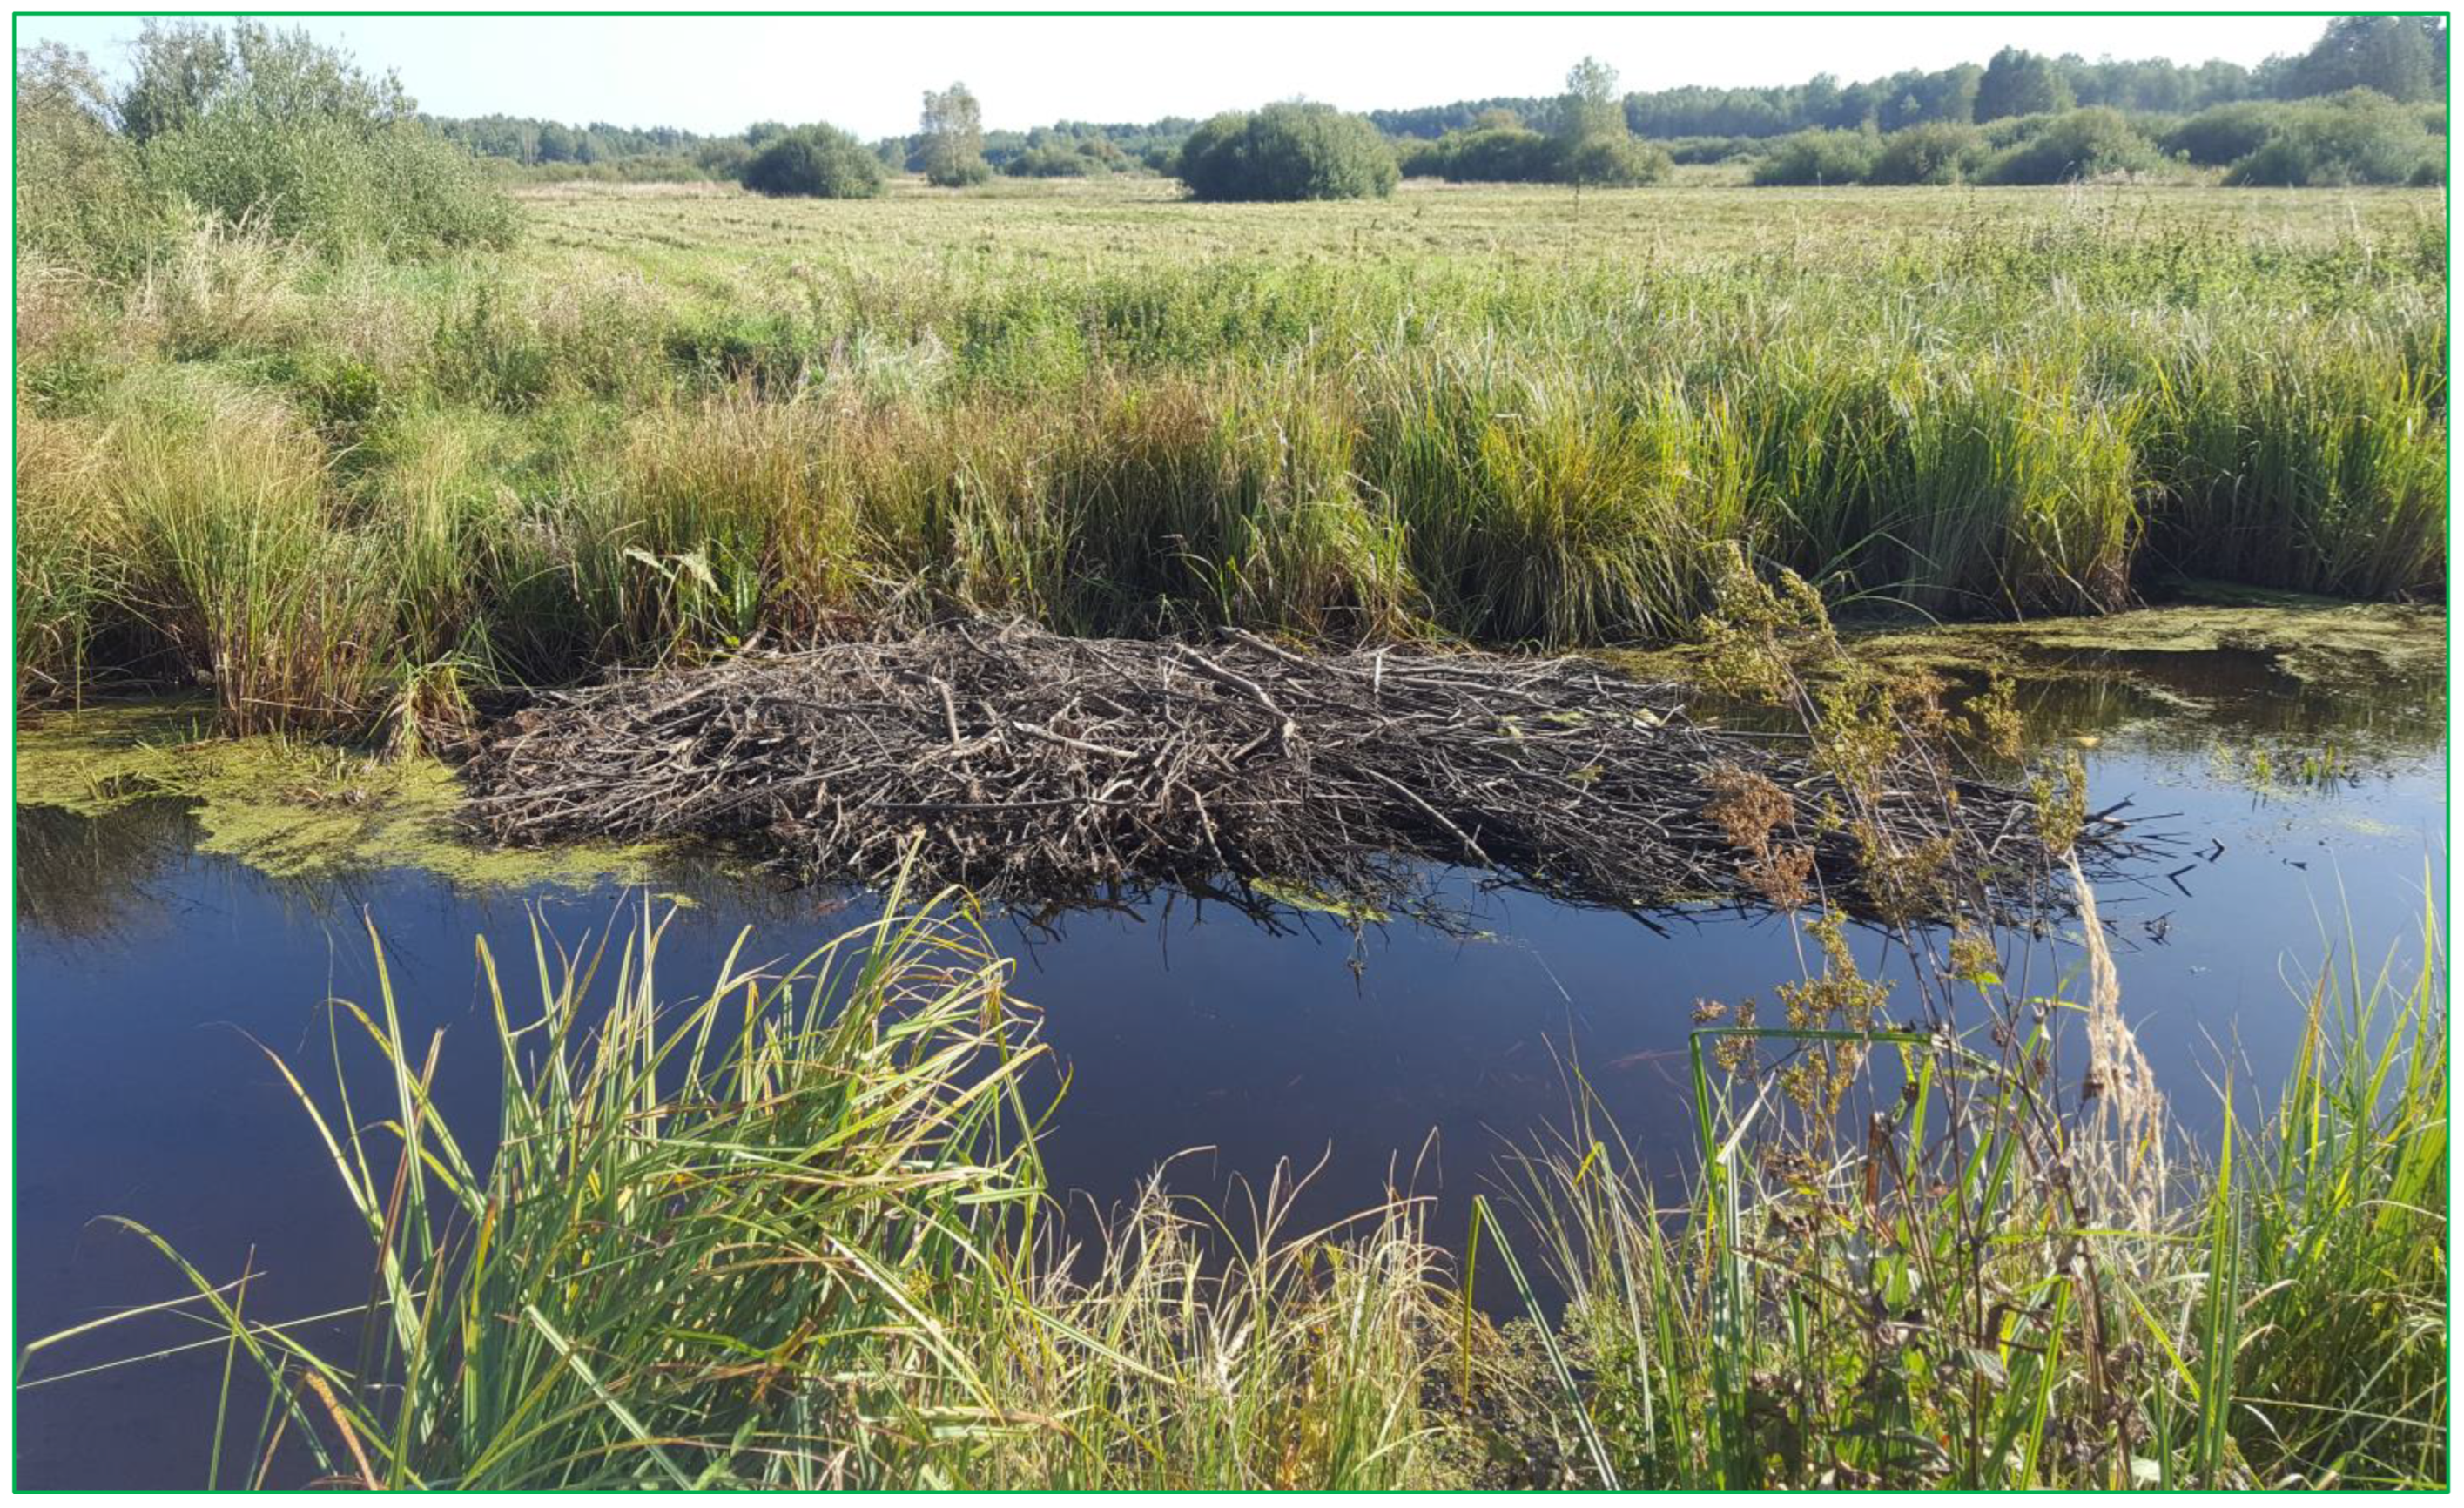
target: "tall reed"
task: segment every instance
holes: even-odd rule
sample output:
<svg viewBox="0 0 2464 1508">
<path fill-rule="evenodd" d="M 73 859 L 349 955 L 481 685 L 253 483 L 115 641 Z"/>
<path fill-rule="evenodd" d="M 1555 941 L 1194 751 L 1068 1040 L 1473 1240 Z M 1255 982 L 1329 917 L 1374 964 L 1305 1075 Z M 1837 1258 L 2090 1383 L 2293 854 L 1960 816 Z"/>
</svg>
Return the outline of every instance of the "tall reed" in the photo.
<svg viewBox="0 0 2464 1508">
<path fill-rule="evenodd" d="M 388 562 L 367 538 L 338 525 L 328 507 L 322 453 L 286 407 L 260 395 L 228 393 L 203 383 L 131 406 L 111 429 L 112 473 L 104 486 L 127 562 L 121 610 L 160 637 L 191 673 L 211 680 L 223 727 L 238 734 L 286 726 L 352 726 L 369 711 L 395 646 Z"/>
</svg>

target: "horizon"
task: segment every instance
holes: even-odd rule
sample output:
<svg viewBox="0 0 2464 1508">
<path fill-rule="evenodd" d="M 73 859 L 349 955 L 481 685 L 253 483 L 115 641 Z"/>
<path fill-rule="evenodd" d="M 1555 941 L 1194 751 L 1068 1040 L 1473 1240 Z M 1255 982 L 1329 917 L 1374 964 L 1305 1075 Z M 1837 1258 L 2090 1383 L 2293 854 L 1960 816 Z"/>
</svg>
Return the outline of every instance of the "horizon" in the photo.
<svg viewBox="0 0 2464 1508">
<path fill-rule="evenodd" d="M 453 118 L 498 116 L 730 136 L 759 120 L 827 121 L 870 139 L 913 133 L 922 91 L 963 80 L 982 102 L 987 130 L 1024 130 L 1064 120 L 1139 123 L 1304 98 L 1355 112 L 1412 109 L 1483 98 L 1554 96 L 1574 60 L 1594 55 L 1618 70 L 1622 91 L 1787 87 L 1828 73 L 1843 83 L 1986 60 L 2002 46 L 2090 58 L 2251 65 L 2309 47 L 2328 18 L 2214 13 L 2163 16 L 1705 17 L 1701 16 L 357 16 L 275 14 L 254 17 L 342 48 L 371 73 L 394 72 L 425 114 Z M 80 50 L 116 80 L 123 78 L 141 17 L 19 14 L 16 45 L 54 40 Z M 879 57 L 927 59 L 891 74 Z"/>
</svg>

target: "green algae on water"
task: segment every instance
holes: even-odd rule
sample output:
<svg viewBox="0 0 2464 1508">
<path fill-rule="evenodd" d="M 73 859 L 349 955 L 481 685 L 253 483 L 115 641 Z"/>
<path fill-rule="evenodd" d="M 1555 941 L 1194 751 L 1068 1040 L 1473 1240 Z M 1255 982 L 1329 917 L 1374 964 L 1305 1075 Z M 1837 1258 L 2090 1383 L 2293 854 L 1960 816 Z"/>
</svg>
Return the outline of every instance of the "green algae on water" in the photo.
<svg viewBox="0 0 2464 1508">
<path fill-rule="evenodd" d="M 2103 616 L 1964 624 L 1876 634 L 1857 641 L 1859 652 L 1902 661 L 2011 669 L 2033 654 L 2191 655 L 2234 652 L 2263 657 L 2277 672 L 2322 689 L 2352 683 L 2437 675 L 2443 671 L 2447 641 L 2447 616 L 2438 608 L 2379 603 L 2352 603 L 2288 594 L 2238 593 L 2230 601 L 2209 601 L 2145 608 Z"/>
<path fill-rule="evenodd" d="M 233 739 L 213 734 L 209 704 L 187 700 L 99 705 L 20 719 L 16 735 L 15 800 L 98 818 L 142 800 L 168 798 L 192 803 L 201 834 L 199 850 L 233 859 L 276 879 L 400 868 L 419 868 L 471 888 L 584 888 L 651 882 L 663 850 L 651 845 L 567 845 L 537 849 L 499 849 L 473 840 L 453 820 L 463 796 L 454 773 L 429 755 L 381 756 L 325 742 L 271 734 Z"/>
</svg>

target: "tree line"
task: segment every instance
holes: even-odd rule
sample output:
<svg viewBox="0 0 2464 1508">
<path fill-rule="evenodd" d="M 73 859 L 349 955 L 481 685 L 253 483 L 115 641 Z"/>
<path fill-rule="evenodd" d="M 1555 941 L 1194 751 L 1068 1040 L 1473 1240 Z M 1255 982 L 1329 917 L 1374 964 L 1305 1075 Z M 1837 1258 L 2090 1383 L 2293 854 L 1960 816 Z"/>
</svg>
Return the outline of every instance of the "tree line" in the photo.
<svg viewBox="0 0 2464 1508">
<path fill-rule="evenodd" d="M 2307 54 L 2269 58 L 2254 68 L 2220 60 L 2187 65 L 2161 59 L 2090 61 L 2077 55 L 2051 56 L 2007 47 L 1983 65 L 1967 63 L 1937 71 L 1911 70 L 1846 85 L 1828 73 L 1793 86 L 1730 88 L 1691 86 L 1627 94 L 1622 102 L 1630 131 L 1661 141 L 1698 137 L 1766 138 L 1821 129 L 1895 131 L 1925 123 L 1981 124 L 2021 115 L 2100 106 L 2132 114 L 2187 114 L 2242 101 L 2302 99 L 2365 87 L 2405 104 L 2443 99 L 2447 84 L 2447 21 L 2442 15 L 2371 15 L 2335 18 Z M 1367 111 L 1367 118 L 1391 136 L 1435 140 L 1505 112 L 1539 131 L 1552 129 L 1555 97 L 1500 98 L 1409 109 Z"/>
<path fill-rule="evenodd" d="M 2042 55 L 2007 47 L 1987 61 L 1845 83 L 1825 73 L 1793 86 L 1737 88 L 1692 86 L 1623 94 L 1617 98 L 1629 135 L 1664 143 L 1699 139 L 1764 140 L 1817 130 L 1896 132 L 1921 124 L 1986 125 L 1999 120 L 2099 106 L 2132 115 L 2189 115 L 2231 103 L 2302 100 L 2365 87 L 2404 104 L 2443 99 L 2447 84 L 2447 21 L 2442 15 L 2370 15 L 2337 17 L 2306 54 L 2272 57 L 2252 68 L 2217 59 L 2196 64 Z M 481 155 L 544 167 L 613 165 L 629 159 L 661 159 L 728 178 L 784 126 L 773 121 L 732 136 L 702 136 L 670 127 L 634 128 L 491 116 L 462 120 L 430 118 L 441 132 Z M 989 171 L 1023 176 L 1100 176 L 1109 172 L 1170 172 L 1174 155 L 1201 122 L 1186 117 L 1141 123 L 1059 122 L 1031 130 L 981 130 L 980 155 Z M 1565 96 L 1496 97 L 1406 109 L 1373 109 L 1361 113 L 1380 132 L 1406 143 L 1493 127 L 1505 120 L 1543 137 L 1559 137 Z M 924 173 L 929 124 L 916 133 L 872 143 L 891 170 Z"/>
<path fill-rule="evenodd" d="M 2259 65 L 2089 62 L 2006 48 L 1985 63 L 1840 87 L 1826 76 L 1786 90 L 1619 92 L 1615 70 L 1585 57 L 1555 97 L 1354 115 L 1306 102 L 1141 124 L 1067 121 L 1026 132 L 987 130 L 980 101 L 962 82 L 924 93 L 915 133 L 867 142 L 825 123 L 757 122 L 731 136 L 493 116 L 459 120 L 419 115 L 396 79 L 372 77 L 306 36 L 252 24 L 146 23 L 134 49 L 132 80 L 115 93 L 83 57 L 51 46 L 19 56 L 19 139 L 35 144 L 19 164 L 22 219 L 28 164 L 50 161 L 67 182 L 126 188 L 63 191 L 55 214 L 79 222 L 178 203 L 305 232 L 442 244 L 502 238 L 510 214 L 470 182 L 473 156 L 522 164 L 540 174 L 736 181 L 760 193 L 842 197 L 876 195 L 896 171 L 959 188 L 992 178 L 1169 173 L 1201 200 L 1382 196 L 1403 176 L 1605 186 L 1661 182 L 1678 162 L 1745 159 L 1755 184 L 2043 184 L 2154 170 L 2173 161 L 2225 168 L 2228 184 L 2443 183 L 2447 30 L 2443 16 L 2340 16 L 2306 54 Z"/>
</svg>

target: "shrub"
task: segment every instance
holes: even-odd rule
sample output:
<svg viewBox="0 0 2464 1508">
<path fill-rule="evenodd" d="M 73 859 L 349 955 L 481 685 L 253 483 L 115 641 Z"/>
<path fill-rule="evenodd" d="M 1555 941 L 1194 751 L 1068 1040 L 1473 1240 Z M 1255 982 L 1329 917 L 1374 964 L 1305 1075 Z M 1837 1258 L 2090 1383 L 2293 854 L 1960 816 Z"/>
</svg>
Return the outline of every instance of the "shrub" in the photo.
<svg viewBox="0 0 2464 1508">
<path fill-rule="evenodd" d="M 1406 138 L 1396 142 L 1395 148 L 1399 172 L 1402 178 L 1434 178 L 1442 176 L 1447 155 L 1444 142 Z"/>
<path fill-rule="evenodd" d="M 1988 155 L 1982 137 L 1973 127 L 1951 122 L 1932 122 L 1912 126 L 1885 137 L 1865 181 L 1874 185 L 1936 186 L 1955 185 L 1972 179 L 1984 165 Z"/>
<path fill-rule="evenodd" d="M 1978 128 L 1987 145 L 1998 151 L 2033 141 L 2060 117 L 2051 114 L 2034 114 L 2025 116 L 2003 118 L 1988 123 L 1980 122 Z"/>
<path fill-rule="evenodd" d="M 2432 164 L 2443 174 L 2439 143 L 2425 130 L 2418 113 L 2368 89 L 2358 89 L 2287 110 L 2281 128 L 2261 146 L 2234 165 L 2224 180 L 2231 186 L 2303 186 L 2411 183 L 2425 164 Z"/>
<path fill-rule="evenodd" d="M 745 166 L 744 186 L 766 195 L 829 198 L 857 198 L 876 196 L 884 189 L 885 171 L 879 160 L 850 135 L 826 125 L 817 124 L 795 129 L 769 142 Z"/>
<path fill-rule="evenodd" d="M 1636 186 L 1663 181 L 1673 169 L 1672 157 L 1662 148 L 1626 136 L 1599 135 L 1586 139 L 1565 155 L 1560 173 L 1565 180 L 1582 186 Z"/>
<path fill-rule="evenodd" d="M 1788 138 L 1754 171 L 1751 182 L 1757 186 L 1837 186 L 1860 183 L 1872 169 L 1879 154 L 1879 138 L 1859 131 L 1806 131 Z"/>
<path fill-rule="evenodd" d="M 1098 156 L 1071 146 L 1054 144 L 1032 147 L 1010 159 L 1001 169 L 1007 176 L 1029 178 L 1085 177 L 1102 175 L 1110 171 L 1109 165 Z"/>
<path fill-rule="evenodd" d="M 438 136 L 414 115 L 412 101 L 392 79 L 371 80 L 341 55 L 298 33 L 283 33 L 240 21 L 229 33 L 207 27 L 149 28 L 140 43 L 138 76 L 121 104 L 131 136 L 143 142 L 143 169 L 151 186 L 226 222 L 247 222 L 330 251 L 367 248 L 401 256 L 511 241 L 519 215 L 469 152 Z"/>
<path fill-rule="evenodd" d="M 980 157 L 934 163 L 926 171 L 927 182 L 940 187 L 964 187 L 988 182 L 993 175 L 990 165 Z"/>
<path fill-rule="evenodd" d="M 265 229 L 331 251 L 371 249 L 394 255 L 421 255 L 466 246 L 501 246 L 513 239 L 518 215 L 469 154 L 411 120 L 368 127 L 333 120 L 287 120 L 268 112 L 246 108 L 216 112 L 198 123 L 155 139 L 144 151 L 147 176 L 155 185 L 221 219 L 260 224 Z"/>
<path fill-rule="evenodd" d="M 2224 167 L 2258 150 L 2279 127 L 2288 113 L 2282 105 L 2265 101 L 2246 101 L 2213 107 L 2190 117 L 2164 137 L 2159 144 L 2167 155 L 2181 157 L 2199 165 Z"/>
<path fill-rule="evenodd" d="M 1754 156 L 1763 143 L 1755 138 L 1725 136 L 1691 136 L 1671 138 L 1657 143 L 1668 152 L 1673 164 L 1718 164 Z"/>
<path fill-rule="evenodd" d="M 1982 181 L 2004 185 L 2045 185 L 2079 181 L 2112 174 L 2145 171 L 2158 165 L 2153 148 L 2116 109 L 2090 106 L 2054 118 L 2032 139 L 2002 153 L 1986 166 Z"/>
<path fill-rule="evenodd" d="M 16 83 L 16 172 L 13 184 L 16 246 L 98 272 L 126 272 L 141 264 L 163 227 L 159 205 L 143 191 L 135 152 L 110 127 L 100 79 L 83 55 L 48 42 L 29 50 L 19 62 Z"/>
<path fill-rule="evenodd" d="M 1278 103 L 1254 113 L 1228 112 L 1205 122 L 1183 143 L 1176 173 L 1199 200 L 1291 202 L 1388 195 L 1400 176 L 1395 155 L 1373 124 L 1322 104 Z"/>
<path fill-rule="evenodd" d="M 1452 133 L 1440 142 L 1414 149 L 1410 171 L 1419 176 L 1437 176 L 1451 182 L 1546 182 L 1555 178 L 1554 143 L 1543 134 L 1519 127 L 1493 127 Z"/>
<path fill-rule="evenodd" d="M 753 149 L 739 140 L 724 139 L 702 144 L 694 154 L 694 164 L 712 179 L 740 182 L 753 158 Z"/>
</svg>

